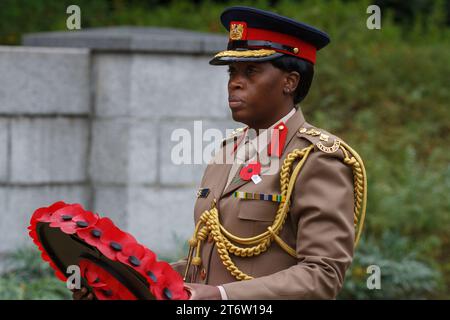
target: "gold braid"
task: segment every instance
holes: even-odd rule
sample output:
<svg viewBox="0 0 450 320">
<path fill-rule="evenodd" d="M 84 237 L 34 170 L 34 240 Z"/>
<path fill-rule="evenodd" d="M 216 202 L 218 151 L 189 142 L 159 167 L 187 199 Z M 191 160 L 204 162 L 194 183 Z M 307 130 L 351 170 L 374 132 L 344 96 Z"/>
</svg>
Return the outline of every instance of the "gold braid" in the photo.
<svg viewBox="0 0 450 320">
<path fill-rule="evenodd" d="M 242 272 L 231 259 L 230 254 L 241 257 L 247 257 L 256 256 L 266 251 L 274 240 L 289 254 L 296 258 L 297 256 L 296 251 L 284 242 L 279 236 L 286 220 L 289 209 L 290 201 L 290 197 L 294 188 L 297 177 L 303 165 L 310 153 L 314 148 L 314 144 L 303 149 L 295 149 L 289 153 L 283 163 L 280 174 L 281 195 L 287 200 L 280 203 L 273 224 L 268 227 L 266 231 L 256 236 L 248 238 L 242 238 L 232 234 L 224 228 L 220 222 L 219 213 L 214 199 L 210 210 L 205 210 L 200 217 L 195 229 L 194 235 L 189 241 L 190 246 L 184 279 L 186 279 L 189 268 L 191 264 L 197 267 L 201 265 L 200 250 L 201 252 L 201 244 L 210 234 L 216 245 L 219 256 L 228 271 L 238 280 L 249 280 L 254 278 Z M 366 188 L 367 183 L 364 167 L 362 161 L 354 150 L 344 143 L 340 147 L 344 154 L 344 162 L 353 168 L 355 191 L 355 211 L 354 215 L 355 229 L 359 223 L 359 227 L 355 243 L 355 247 L 360 236 L 365 215 L 366 199 L 367 195 Z M 298 158 L 300 160 L 291 174 L 292 165 Z M 251 247 L 242 247 L 235 244 L 245 245 Z M 196 250 L 195 258 L 192 256 Z"/>
<path fill-rule="evenodd" d="M 344 163 L 352 167 L 353 171 L 354 181 L 354 223 L 356 234 L 354 244 L 355 249 L 361 237 L 365 218 L 367 201 L 367 178 L 365 169 L 364 164 L 362 160 L 356 151 L 352 149 L 349 145 L 342 141 L 340 143 L 340 148 L 344 154 Z"/>
</svg>

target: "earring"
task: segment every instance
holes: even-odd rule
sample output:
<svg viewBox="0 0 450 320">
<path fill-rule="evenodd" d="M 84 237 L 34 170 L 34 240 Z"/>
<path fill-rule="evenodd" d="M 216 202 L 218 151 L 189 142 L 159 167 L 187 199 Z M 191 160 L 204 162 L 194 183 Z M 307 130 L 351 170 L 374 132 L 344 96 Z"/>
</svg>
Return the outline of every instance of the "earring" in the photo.
<svg viewBox="0 0 450 320">
<path fill-rule="evenodd" d="M 290 93 L 290 89 L 286 88 L 284 89 L 284 93 Z"/>
</svg>

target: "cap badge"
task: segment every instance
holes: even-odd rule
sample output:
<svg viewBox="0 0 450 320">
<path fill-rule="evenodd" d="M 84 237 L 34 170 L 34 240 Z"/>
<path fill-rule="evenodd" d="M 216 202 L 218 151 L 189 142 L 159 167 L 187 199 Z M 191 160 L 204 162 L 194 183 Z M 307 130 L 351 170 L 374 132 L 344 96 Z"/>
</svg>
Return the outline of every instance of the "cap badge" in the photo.
<svg viewBox="0 0 450 320">
<path fill-rule="evenodd" d="M 234 22 L 230 24 L 230 31 L 229 36 L 230 40 L 242 40 L 244 35 L 245 28 L 245 24 L 244 23 L 240 23 Z"/>
</svg>

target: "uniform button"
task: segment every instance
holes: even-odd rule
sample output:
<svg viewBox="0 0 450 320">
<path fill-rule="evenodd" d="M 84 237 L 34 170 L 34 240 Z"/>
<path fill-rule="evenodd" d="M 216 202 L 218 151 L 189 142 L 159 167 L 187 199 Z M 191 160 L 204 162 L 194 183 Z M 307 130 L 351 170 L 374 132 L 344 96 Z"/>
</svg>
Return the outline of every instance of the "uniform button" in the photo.
<svg viewBox="0 0 450 320">
<path fill-rule="evenodd" d="M 206 272 L 205 268 L 202 268 L 201 273 L 200 271 L 200 276 L 202 280 L 205 280 L 206 278 Z"/>
<path fill-rule="evenodd" d="M 281 124 L 278 128 L 279 130 L 283 130 L 284 128 L 283 124 L 282 126 Z"/>
</svg>

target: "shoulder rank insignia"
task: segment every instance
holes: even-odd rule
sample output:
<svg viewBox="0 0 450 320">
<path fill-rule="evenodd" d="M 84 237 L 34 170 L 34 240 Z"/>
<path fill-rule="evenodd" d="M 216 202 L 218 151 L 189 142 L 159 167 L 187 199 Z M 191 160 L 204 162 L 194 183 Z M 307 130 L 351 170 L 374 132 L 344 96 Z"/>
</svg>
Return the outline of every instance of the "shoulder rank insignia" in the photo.
<svg viewBox="0 0 450 320">
<path fill-rule="evenodd" d="M 335 138 L 333 145 L 330 147 L 325 146 L 322 142 L 319 141 L 316 145 L 320 150 L 326 153 L 332 153 L 336 152 L 339 148 L 340 144 L 340 140 L 336 139 Z"/>
<path fill-rule="evenodd" d="M 197 198 L 207 198 L 210 192 L 210 189 L 208 188 L 199 188 L 199 190 L 197 192 Z"/>
<path fill-rule="evenodd" d="M 339 148 L 340 144 L 340 140 L 336 139 L 334 139 L 333 143 L 331 146 L 327 146 L 322 142 L 328 142 L 330 137 L 330 136 L 326 134 L 315 128 L 310 128 L 308 129 L 303 127 L 299 129 L 300 133 L 308 135 L 314 137 L 319 137 L 319 141 L 315 143 L 318 149 L 326 153 L 332 153 L 336 152 Z"/>
</svg>

